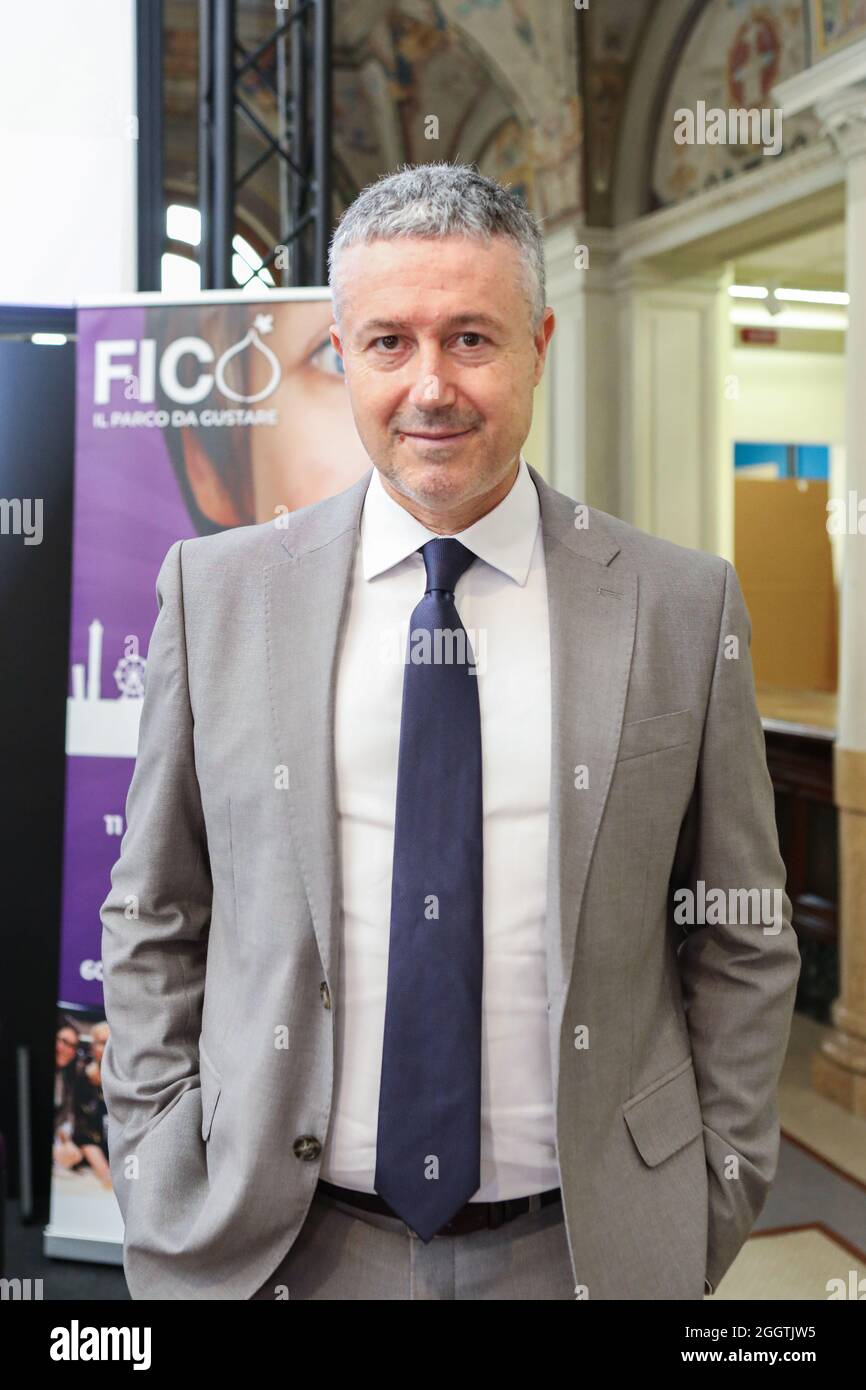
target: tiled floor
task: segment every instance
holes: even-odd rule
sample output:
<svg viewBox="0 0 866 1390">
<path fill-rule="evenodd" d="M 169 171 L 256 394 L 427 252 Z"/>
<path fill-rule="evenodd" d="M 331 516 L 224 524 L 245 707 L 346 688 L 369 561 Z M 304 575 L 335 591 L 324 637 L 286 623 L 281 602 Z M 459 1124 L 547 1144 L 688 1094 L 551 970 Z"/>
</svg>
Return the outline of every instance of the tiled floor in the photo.
<svg viewBox="0 0 866 1390">
<path fill-rule="evenodd" d="M 827 1029 L 800 1015 L 795 1015 L 788 1052 L 778 1092 L 782 1137 L 776 1181 L 753 1232 L 718 1288 L 715 1299 L 782 1300 L 827 1300 L 830 1292 L 852 1287 L 857 1279 L 866 1279 L 866 1122 L 815 1093 L 810 1084 L 810 1062 Z"/>
</svg>

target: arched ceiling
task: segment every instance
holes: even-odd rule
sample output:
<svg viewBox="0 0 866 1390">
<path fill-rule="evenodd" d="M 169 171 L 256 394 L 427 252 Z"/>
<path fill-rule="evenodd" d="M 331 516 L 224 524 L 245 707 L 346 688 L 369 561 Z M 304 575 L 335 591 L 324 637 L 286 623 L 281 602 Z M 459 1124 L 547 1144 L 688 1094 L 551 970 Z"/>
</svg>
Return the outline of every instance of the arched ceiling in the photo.
<svg viewBox="0 0 866 1390">
<path fill-rule="evenodd" d="M 334 0 L 334 219 L 365 184 L 400 165 L 446 159 L 468 162 L 522 193 L 549 231 L 569 222 L 614 227 L 718 184 L 762 157 L 760 151 L 728 146 L 677 146 L 673 139 L 673 111 L 701 99 L 723 105 L 766 100 L 773 84 L 864 30 L 866 15 L 840 24 L 819 0 L 587 0 L 585 10 L 567 0 Z M 196 200 L 197 0 L 165 0 L 166 94 L 165 167 L 168 189 Z M 279 237 L 279 190 L 272 162 L 252 177 L 242 194 L 242 218 L 265 246 Z M 238 0 L 239 30 L 250 47 L 274 26 L 272 0 Z M 251 75 L 245 93 L 271 130 L 276 122 L 275 99 L 265 83 Z M 784 154 L 816 136 L 809 113 L 786 122 Z M 251 162 L 260 147 L 253 132 L 240 128 L 239 167 Z"/>
</svg>

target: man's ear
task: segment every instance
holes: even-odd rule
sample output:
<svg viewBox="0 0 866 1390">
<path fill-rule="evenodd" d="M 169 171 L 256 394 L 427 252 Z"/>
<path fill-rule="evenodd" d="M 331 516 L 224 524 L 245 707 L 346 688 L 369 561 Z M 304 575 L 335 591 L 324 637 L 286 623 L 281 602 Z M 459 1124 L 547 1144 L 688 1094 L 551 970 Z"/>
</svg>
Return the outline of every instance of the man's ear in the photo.
<svg viewBox="0 0 866 1390">
<path fill-rule="evenodd" d="M 542 377 L 548 348 L 555 326 L 555 317 L 554 312 L 550 306 L 546 306 L 543 319 L 535 336 L 536 362 L 535 384 L 538 385 Z"/>
<path fill-rule="evenodd" d="M 229 527 L 243 524 L 244 519 L 239 513 L 234 499 L 218 475 L 209 456 L 202 445 L 198 431 L 186 428 L 181 431 L 185 472 L 198 509 L 215 524 Z"/>
<path fill-rule="evenodd" d="M 340 331 L 336 323 L 332 323 L 329 327 L 329 333 L 331 344 L 343 361 L 344 366 L 343 373 L 345 382 L 345 360 L 343 350 L 343 345 Z"/>
</svg>

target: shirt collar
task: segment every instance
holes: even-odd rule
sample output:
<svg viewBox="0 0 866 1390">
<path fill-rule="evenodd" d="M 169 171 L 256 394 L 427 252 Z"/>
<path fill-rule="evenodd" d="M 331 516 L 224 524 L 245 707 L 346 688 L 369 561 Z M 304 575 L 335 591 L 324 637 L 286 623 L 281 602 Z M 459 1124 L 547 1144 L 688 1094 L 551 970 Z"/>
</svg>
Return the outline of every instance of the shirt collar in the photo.
<svg viewBox="0 0 866 1390">
<path fill-rule="evenodd" d="M 509 492 L 492 510 L 462 531 L 455 533 L 456 537 L 478 557 L 508 576 L 521 586 L 526 583 L 540 518 L 539 497 L 521 452 L 517 476 Z M 364 500 L 361 522 L 362 561 L 364 578 L 368 580 L 396 565 L 437 535 L 387 494 L 377 469 L 374 465 Z"/>
</svg>

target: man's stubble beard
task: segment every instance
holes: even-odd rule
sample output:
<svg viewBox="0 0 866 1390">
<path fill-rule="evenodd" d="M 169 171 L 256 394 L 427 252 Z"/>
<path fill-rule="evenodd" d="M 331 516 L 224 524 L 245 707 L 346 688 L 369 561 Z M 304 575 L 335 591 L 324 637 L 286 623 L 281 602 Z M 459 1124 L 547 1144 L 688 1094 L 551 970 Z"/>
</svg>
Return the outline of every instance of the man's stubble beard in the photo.
<svg viewBox="0 0 866 1390">
<path fill-rule="evenodd" d="M 512 459 L 504 469 L 492 461 L 486 448 L 480 456 L 476 455 L 471 465 L 460 460 L 425 461 L 421 458 L 413 459 L 409 467 L 395 464 L 393 451 L 377 466 L 383 478 L 398 492 L 410 501 L 428 505 L 432 502 L 447 501 L 450 506 L 459 505 L 462 501 L 486 494 L 498 486 L 512 465 Z M 421 488 L 415 480 L 425 478 L 432 485 Z M 462 479 L 462 487 L 456 487 L 455 477 Z M 401 447 L 395 441 L 394 450 Z"/>
</svg>

